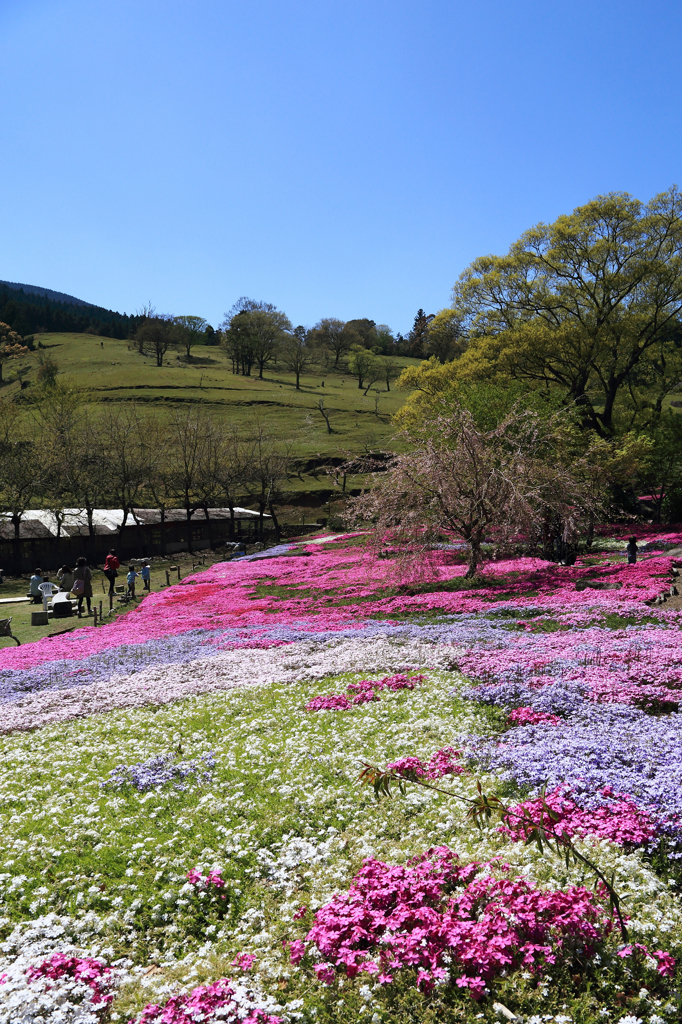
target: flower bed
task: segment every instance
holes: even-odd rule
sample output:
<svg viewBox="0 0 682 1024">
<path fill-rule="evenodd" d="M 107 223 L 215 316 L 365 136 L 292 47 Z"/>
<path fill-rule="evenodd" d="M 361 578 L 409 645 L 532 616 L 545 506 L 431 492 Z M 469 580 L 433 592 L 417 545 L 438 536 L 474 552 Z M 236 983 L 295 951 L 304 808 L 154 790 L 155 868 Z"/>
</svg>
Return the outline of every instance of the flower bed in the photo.
<svg viewBox="0 0 682 1024">
<path fill-rule="evenodd" d="M 656 551 L 632 567 L 614 559 L 562 568 L 532 558 L 491 563 L 480 580 L 466 581 L 458 549 L 435 552 L 431 574 L 400 586 L 358 546 L 308 544 L 218 566 L 146 599 L 112 624 L 0 652 L 0 701 L 3 705 L 0 792 L 0 1022 L 186 1024 L 190 1021 L 458 1024 L 497 1020 L 496 1000 L 529 1022 L 676 1021 L 682 1014 L 677 973 L 682 947 L 682 907 L 676 894 L 682 825 L 679 693 L 682 689 L 680 612 L 646 604 L 669 587 L 671 560 Z M 527 843 L 533 824 L 552 829 L 582 851 L 619 893 L 630 935 L 624 943 L 606 893 L 582 867 Z M 476 830 L 466 812 L 480 785 L 483 793 L 503 792 L 514 816 Z M 364 763 L 388 766 L 405 790 L 379 803 L 357 777 Z"/>
</svg>

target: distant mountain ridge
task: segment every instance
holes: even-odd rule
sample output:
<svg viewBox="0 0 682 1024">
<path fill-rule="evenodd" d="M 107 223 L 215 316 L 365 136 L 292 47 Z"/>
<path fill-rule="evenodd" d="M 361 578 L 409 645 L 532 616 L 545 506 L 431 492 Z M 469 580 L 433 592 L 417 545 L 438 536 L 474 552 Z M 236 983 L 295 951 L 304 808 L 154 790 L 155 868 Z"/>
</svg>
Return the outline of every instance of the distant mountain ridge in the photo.
<svg viewBox="0 0 682 1024">
<path fill-rule="evenodd" d="M 88 302 L 65 293 L 42 287 L 0 280 L 0 322 L 7 324 L 24 338 L 33 335 L 53 332 L 70 333 L 86 333 L 123 339 L 133 336 L 142 316 L 122 314 Z"/>
<path fill-rule="evenodd" d="M 102 308 L 77 298 L 68 294 L 55 291 L 51 289 L 30 285 L 0 280 L 0 287 L 5 286 L 11 290 L 18 291 L 23 290 L 24 293 L 45 297 L 53 301 L 73 305 L 94 308 Z"/>
</svg>

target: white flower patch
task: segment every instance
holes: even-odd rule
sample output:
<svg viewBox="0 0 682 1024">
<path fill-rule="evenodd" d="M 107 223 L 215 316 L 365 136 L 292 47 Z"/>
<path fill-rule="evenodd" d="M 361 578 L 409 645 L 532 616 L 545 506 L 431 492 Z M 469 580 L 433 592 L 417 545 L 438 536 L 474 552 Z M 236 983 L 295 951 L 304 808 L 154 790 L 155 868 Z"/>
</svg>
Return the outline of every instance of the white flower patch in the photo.
<svg viewBox="0 0 682 1024">
<path fill-rule="evenodd" d="M 93 991 L 90 986 L 67 977 L 28 979 L 28 969 L 39 965 L 57 952 L 70 956 L 96 956 L 95 950 L 87 950 L 73 943 L 75 938 L 93 934 L 93 921 L 80 921 L 52 914 L 17 925 L 8 938 L 0 946 L 0 1024 L 99 1024 L 107 1004 L 93 1002 Z M 126 971 L 119 967 L 108 974 L 106 987 L 110 989 L 119 984 L 127 977 Z"/>
<path fill-rule="evenodd" d="M 283 648 L 262 650 L 242 649 L 227 651 L 191 662 L 152 667 L 129 676 L 113 676 L 107 681 L 55 691 L 50 690 L 33 693 L 4 707 L 0 733 L 13 732 L 113 710 L 163 704 L 186 697 L 215 691 L 316 679 L 343 673 L 373 673 L 388 674 L 417 667 L 450 668 L 462 650 L 451 646 L 399 639 L 365 638 L 356 640 L 342 639 L 321 644 L 311 641 L 294 643 Z"/>
<path fill-rule="evenodd" d="M 305 877 L 310 875 L 311 866 L 318 867 L 329 864 L 333 855 L 333 847 L 337 845 L 335 838 L 317 844 L 296 836 L 283 844 L 282 851 L 276 859 L 269 850 L 259 850 L 258 860 L 263 875 L 275 889 L 282 891 L 287 896 L 291 895 Z"/>
</svg>

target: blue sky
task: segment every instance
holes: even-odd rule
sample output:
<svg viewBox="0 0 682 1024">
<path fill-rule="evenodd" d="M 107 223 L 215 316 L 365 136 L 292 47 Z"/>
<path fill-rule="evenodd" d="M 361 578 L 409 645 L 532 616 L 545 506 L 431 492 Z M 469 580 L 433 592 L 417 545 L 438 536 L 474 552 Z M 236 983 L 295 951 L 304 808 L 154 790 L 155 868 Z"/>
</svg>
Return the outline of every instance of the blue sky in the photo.
<svg viewBox="0 0 682 1024">
<path fill-rule="evenodd" d="M 0 0 L 3 157 L 0 163 L 0 278 L 50 287 L 123 312 L 132 312 L 150 300 L 162 312 L 205 315 L 214 326 L 240 294 L 275 302 L 296 323 L 310 325 L 323 316 L 368 317 L 406 333 L 419 306 L 433 313 L 449 303 L 450 289 L 465 265 L 482 253 L 503 251 L 529 225 L 565 213 L 599 193 L 621 189 L 645 200 L 680 180 L 680 38 L 682 6 L 673 2 L 506 0 L 362 0 Z"/>
</svg>

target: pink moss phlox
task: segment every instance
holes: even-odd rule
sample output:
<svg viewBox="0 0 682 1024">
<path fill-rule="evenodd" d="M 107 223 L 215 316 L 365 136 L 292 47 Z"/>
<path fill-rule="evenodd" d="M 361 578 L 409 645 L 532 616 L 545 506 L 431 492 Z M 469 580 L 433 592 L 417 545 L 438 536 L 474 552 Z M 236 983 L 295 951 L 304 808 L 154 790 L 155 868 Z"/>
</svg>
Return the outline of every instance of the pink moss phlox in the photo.
<svg viewBox="0 0 682 1024">
<path fill-rule="evenodd" d="M 512 710 L 508 717 L 508 724 L 515 724 L 519 725 L 544 723 L 552 725 L 557 725 L 562 721 L 559 717 L 552 714 L 536 711 L 532 708 L 523 706 Z"/>
<path fill-rule="evenodd" d="M 198 629 L 220 631 L 223 627 L 290 625 L 293 621 L 312 623 L 321 630 L 347 629 L 378 613 L 385 615 L 435 611 L 452 614 L 490 610 L 501 597 L 506 604 L 527 607 L 530 595 L 534 607 L 566 618 L 568 608 L 575 614 L 600 608 L 625 614 L 641 613 L 643 604 L 667 589 L 672 559 L 666 556 L 646 557 L 631 567 L 623 562 L 590 566 L 561 567 L 538 558 L 519 558 L 486 563 L 484 570 L 486 585 L 468 589 L 463 577 L 467 566 L 448 564 L 449 552 L 434 553 L 433 591 L 382 597 L 386 582 L 378 570 L 368 574 L 366 553 L 360 548 L 338 548 L 328 550 L 312 547 L 308 559 L 274 558 L 269 562 L 219 563 L 161 592 L 149 594 L 131 613 L 103 626 L 84 628 L 17 648 L 0 650 L 0 668 L 25 669 L 58 659 L 79 660 L 119 646 L 144 643 Z M 595 579 L 620 585 L 618 590 L 575 590 L 576 583 Z M 461 579 L 462 587 L 452 590 L 442 586 Z M 244 644 L 259 646 L 259 640 L 245 637 Z M 262 588 L 273 587 L 278 591 L 262 596 Z M 282 598 L 281 587 L 285 587 L 292 596 Z M 518 638 L 535 636 L 519 632 Z M 231 639 L 229 647 L 240 646 Z"/>
<path fill-rule="evenodd" d="M 533 830 L 533 824 L 539 824 L 566 838 L 589 835 L 625 846 L 641 845 L 650 841 L 656 834 L 656 825 L 648 813 L 637 806 L 628 794 L 615 794 L 607 786 L 601 793 L 609 802 L 592 809 L 582 809 L 572 800 L 570 787 L 559 786 L 545 796 L 544 804 L 555 814 L 553 819 L 544 807 L 542 798 L 528 800 L 509 808 L 512 812 L 529 817 L 527 823 L 510 814 L 499 829 L 515 841 L 525 841 Z"/>
<path fill-rule="evenodd" d="M 380 697 L 376 690 L 366 690 L 355 695 L 352 701 L 353 705 L 359 705 L 364 703 L 380 701 Z"/>
<path fill-rule="evenodd" d="M 417 756 L 404 757 L 386 765 L 385 770 L 394 772 L 400 775 L 407 776 L 414 775 L 431 780 L 435 780 L 451 774 L 462 774 L 465 769 L 459 764 L 455 763 L 455 758 L 460 756 L 462 752 L 450 747 L 446 747 L 434 752 L 427 765 Z"/>
<path fill-rule="evenodd" d="M 324 710 L 349 710 L 354 706 L 381 700 L 379 692 L 385 689 L 395 692 L 404 689 L 414 689 L 415 685 L 425 680 L 427 676 L 420 674 L 409 675 L 404 673 L 398 673 L 378 680 L 370 680 L 366 679 L 348 685 L 347 689 L 353 696 L 352 703 L 344 694 L 334 694 L 319 696 L 312 699 L 305 705 L 305 710 L 310 712 Z"/>
<path fill-rule="evenodd" d="M 289 944 L 290 960 L 293 965 L 299 964 L 305 955 L 305 942 L 302 940 L 294 940 Z M 287 940 L 284 940 L 283 945 L 285 949 L 287 945 Z"/>
<path fill-rule="evenodd" d="M 561 677 L 564 682 L 577 682 L 586 688 L 586 696 L 594 702 L 631 704 L 647 710 L 674 710 L 682 699 L 682 633 L 677 629 L 646 628 L 630 632 L 626 630 L 607 630 L 590 625 L 577 635 L 574 630 L 508 636 L 500 647 L 468 651 L 458 659 L 460 670 L 471 678 L 485 683 L 518 680 L 537 690 Z"/>
<path fill-rule="evenodd" d="M 433 780 L 449 775 L 456 774 L 461 774 L 466 771 L 462 765 L 455 763 L 455 759 L 461 756 L 461 751 L 455 749 L 451 747 L 446 747 L 436 751 L 432 756 L 427 767 L 426 775 L 428 779 Z"/>
<path fill-rule="evenodd" d="M 332 695 L 319 696 L 309 701 L 305 706 L 305 710 L 310 712 L 324 710 L 348 710 L 352 708 L 352 704 L 345 695 L 330 694 Z"/>
<path fill-rule="evenodd" d="M 414 774 L 421 777 L 426 775 L 426 768 L 421 759 L 415 756 L 407 756 L 387 764 L 385 770 L 394 772 L 399 775 L 407 775 Z"/>
<path fill-rule="evenodd" d="M 539 891 L 523 878 L 474 877 L 490 864 L 459 865 L 457 856 L 446 847 L 438 847 L 401 866 L 366 859 L 346 895 L 337 895 L 317 912 L 305 941 L 315 946 L 325 961 L 322 977 L 329 984 L 335 975 L 328 969 L 330 965 L 352 978 L 362 971 L 376 976 L 381 985 L 391 982 L 395 970 L 417 968 L 417 985 L 428 990 L 449 976 L 443 964 L 450 963 L 450 972 L 460 987 L 467 988 L 474 999 L 481 998 L 487 982 L 504 971 L 522 967 L 535 972 L 561 958 L 564 950 L 582 946 L 587 956 L 610 932 L 614 921 L 588 888 L 574 886 L 565 891 Z M 292 963 L 301 963 L 306 945 L 300 941 L 291 945 Z M 456 887 L 461 890 L 454 895 L 447 895 Z"/>
<path fill-rule="evenodd" d="M 71 978 L 90 987 L 93 993 L 92 1002 L 96 1005 L 107 1004 L 113 1000 L 113 994 L 105 992 L 102 988 L 102 983 L 111 972 L 109 968 L 94 958 L 69 955 L 57 952 L 37 966 L 32 966 L 27 969 L 27 975 L 30 982 L 43 977 L 56 980 L 65 977 Z"/>
<path fill-rule="evenodd" d="M 648 957 L 655 962 L 657 971 L 663 976 L 672 976 L 676 964 L 676 960 L 670 953 L 661 950 L 649 951 L 647 945 L 640 943 L 633 943 L 623 947 L 618 951 L 617 955 L 622 958 L 639 955 L 646 958 Z"/>
<path fill-rule="evenodd" d="M 293 920 L 300 920 L 306 915 L 307 911 L 307 905 L 302 905 L 293 913 Z"/>
<path fill-rule="evenodd" d="M 206 876 L 202 876 L 196 869 L 191 869 L 186 876 L 189 882 L 197 888 L 213 894 L 223 900 L 227 899 L 226 895 L 219 891 L 226 886 L 226 882 L 222 877 L 220 871 L 210 871 Z"/>
<path fill-rule="evenodd" d="M 136 1020 L 131 1020 L 128 1024 L 194 1024 L 198 1021 L 219 1020 L 225 1024 L 282 1024 L 282 1018 L 268 1013 L 260 1009 L 251 1009 L 245 1014 L 243 1005 L 235 998 L 237 994 L 235 983 L 227 979 L 221 979 L 213 983 L 200 986 L 187 993 L 182 993 L 172 997 L 162 1006 L 158 1004 L 148 1004 Z"/>
<path fill-rule="evenodd" d="M 251 970 L 257 958 L 254 954 L 241 953 L 231 961 L 232 966 L 235 966 L 241 969 L 242 971 L 247 972 Z"/>
<path fill-rule="evenodd" d="M 394 692 L 404 689 L 414 689 L 415 685 L 429 678 L 422 674 L 415 674 L 397 673 L 378 680 L 363 679 L 356 683 L 350 683 L 347 688 L 348 692 L 360 694 L 380 691 L 384 689 Z"/>
</svg>

